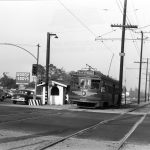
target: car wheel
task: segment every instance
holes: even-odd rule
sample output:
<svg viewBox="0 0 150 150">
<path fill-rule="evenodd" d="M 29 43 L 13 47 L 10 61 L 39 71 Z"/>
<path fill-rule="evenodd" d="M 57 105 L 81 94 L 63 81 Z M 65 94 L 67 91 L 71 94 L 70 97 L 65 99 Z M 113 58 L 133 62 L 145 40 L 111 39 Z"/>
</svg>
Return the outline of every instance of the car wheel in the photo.
<svg viewBox="0 0 150 150">
<path fill-rule="evenodd" d="M 5 97 L 3 95 L 1 98 L 1 101 L 4 101 Z"/>
<path fill-rule="evenodd" d="M 16 104 L 17 102 L 18 101 L 13 101 L 13 104 Z"/>
<path fill-rule="evenodd" d="M 25 104 L 28 105 L 30 103 L 27 101 L 25 101 Z"/>
</svg>

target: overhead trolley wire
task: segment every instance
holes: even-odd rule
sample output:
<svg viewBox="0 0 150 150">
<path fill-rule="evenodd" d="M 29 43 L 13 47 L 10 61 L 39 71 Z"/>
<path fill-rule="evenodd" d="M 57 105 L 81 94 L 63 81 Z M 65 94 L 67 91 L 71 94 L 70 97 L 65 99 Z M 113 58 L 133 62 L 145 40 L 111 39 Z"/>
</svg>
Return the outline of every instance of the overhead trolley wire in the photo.
<svg viewBox="0 0 150 150">
<path fill-rule="evenodd" d="M 147 26 L 140 27 L 137 29 L 141 29 L 149 27 L 150 25 L 145 25 Z"/>
<path fill-rule="evenodd" d="M 62 7 L 69 12 L 82 26 L 86 29 L 95 37 L 97 36 L 84 22 L 80 19 L 71 11 L 59 0 L 56 0 L 62 5 L 60 6 L 64 6 Z M 112 52 L 112 48 L 109 48 L 102 40 L 101 42 L 107 50 L 109 50 L 112 54 L 112 58 L 113 60 L 114 54 L 114 52 Z M 102 39 L 102 36 L 106 35 L 112 32 L 117 31 L 113 29 L 112 31 L 102 34 L 101 37 Z M 112 64 L 112 60 L 111 61 Z"/>
<path fill-rule="evenodd" d="M 71 14 L 84 28 L 86 28 L 95 38 L 96 34 L 82 21 L 80 20 L 82 19 L 80 19 L 71 11 L 59 0 L 56 0 Z"/>
<path fill-rule="evenodd" d="M 139 24 L 138 18 L 135 10 L 136 10 L 134 6 L 133 0 L 131 0 L 132 6 L 134 11 L 135 17 L 137 24 Z"/>
<path fill-rule="evenodd" d="M 86 29 L 95 37 L 97 36 L 84 22 L 78 17 L 69 9 L 59 0 L 56 0 L 62 5 L 60 6 L 64 6 L 62 7 L 69 12 L 82 26 Z M 105 48 L 111 52 L 113 55 L 112 48 L 109 48 L 103 41 L 101 42 L 105 47 Z M 109 33 L 109 32 L 105 33 L 102 35 L 105 35 Z M 116 30 L 111 31 L 110 33 L 114 31 Z"/>
</svg>

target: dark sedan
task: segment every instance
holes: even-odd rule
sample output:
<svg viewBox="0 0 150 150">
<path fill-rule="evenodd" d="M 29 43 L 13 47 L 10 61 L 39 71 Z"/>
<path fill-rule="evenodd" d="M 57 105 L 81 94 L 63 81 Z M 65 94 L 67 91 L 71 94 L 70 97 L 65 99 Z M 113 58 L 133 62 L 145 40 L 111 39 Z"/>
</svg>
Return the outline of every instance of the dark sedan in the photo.
<svg viewBox="0 0 150 150">
<path fill-rule="evenodd" d="M 27 106 L 29 103 L 29 99 L 33 99 L 34 93 L 34 91 L 25 89 L 23 90 L 19 90 L 13 95 L 11 99 L 15 105 L 17 102 L 24 102 Z"/>
</svg>

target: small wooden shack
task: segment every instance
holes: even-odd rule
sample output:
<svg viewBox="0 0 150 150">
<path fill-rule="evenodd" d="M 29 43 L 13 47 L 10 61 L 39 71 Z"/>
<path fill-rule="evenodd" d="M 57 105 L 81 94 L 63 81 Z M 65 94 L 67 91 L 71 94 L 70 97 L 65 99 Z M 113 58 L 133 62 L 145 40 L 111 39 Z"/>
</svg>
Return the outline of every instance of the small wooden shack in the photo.
<svg viewBox="0 0 150 150">
<path fill-rule="evenodd" d="M 69 98 L 67 90 L 68 86 L 67 84 L 57 81 L 51 81 L 50 85 L 49 83 L 48 95 L 48 99 L 47 96 L 45 88 L 45 83 L 43 83 L 37 86 L 41 86 L 43 87 L 42 102 L 43 106 L 44 104 L 53 105 L 63 105 L 69 102 L 66 101 L 69 101 Z"/>
</svg>

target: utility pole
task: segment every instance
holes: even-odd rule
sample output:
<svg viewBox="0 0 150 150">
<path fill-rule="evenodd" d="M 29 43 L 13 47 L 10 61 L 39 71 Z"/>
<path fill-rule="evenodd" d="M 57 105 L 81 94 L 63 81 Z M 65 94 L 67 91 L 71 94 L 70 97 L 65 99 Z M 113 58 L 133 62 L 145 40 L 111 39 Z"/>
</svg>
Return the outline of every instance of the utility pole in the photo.
<svg viewBox="0 0 150 150">
<path fill-rule="evenodd" d="M 150 72 L 149 75 L 149 83 L 148 96 L 148 100 L 149 102 L 150 90 Z"/>
<path fill-rule="evenodd" d="M 127 4 L 127 0 L 124 0 L 124 4 L 123 19 L 123 24 L 121 25 L 111 25 L 111 27 L 122 27 L 122 33 L 121 46 L 120 61 L 120 66 L 119 81 L 119 91 L 120 89 L 119 93 L 118 102 L 118 106 L 122 105 L 121 104 L 122 94 L 122 88 L 123 74 L 123 70 L 124 56 L 125 55 L 124 50 L 125 36 L 125 29 L 128 28 L 137 28 L 137 26 L 133 25 L 135 26 L 131 25 L 126 25 L 126 16 Z"/>
<path fill-rule="evenodd" d="M 141 81 L 141 75 L 142 63 L 147 63 L 146 75 L 146 79 L 145 92 L 145 102 L 146 100 L 146 96 L 147 84 L 147 80 L 148 66 L 148 59 L 147 57 L 147 62 L 142 62 L 142 58 L 143 48 L 143 39 L 144 41 L 143 36 L 144 33 L 150 33 L 148 32 L 144 32 L 143 34 L 143 31 L 139 32 L 141 33 L 141 49 L 140 56 L 140 60 L 139 64 L 140 62 L 139 71 L 139 79 L 138 92 L 138 104 L 140 104 L 140 95 Z"/>
<path fill-rule="evenodd" d="M 49 95 L 48 91 L 49 87 L 48 89 L 49 81 L 49 69 L 50 55 L 50 35 L 51 34 L 47 33 L 47 46 L 46 59 L 46 82 L 45 82 L 47 97 L 47 103 L 48 101 Z"/>
<path fill-rule="evenodd" d="M 147 81 L 148 69 L 148 59 L 147 57 L 147 62 L 146 73 L 146 77 L 145 90 L 145 103 L 147 99 Z"/>
<path fill-rule="evenodd" d="M 141 30 L 141 46 L 140 59 L 139 73 L 139 79 L 138 92 L 138 104 L 140 104 L 140 94 L 141 80 L 141 72 L 142 64 L 142 60 L 143 46 L 143 32 Z"/>
<path fill-rule="evenodd" d="M 126 84 L 126 78 L 125 81 L 125 106 L 126 104 L 126 91 L 127 93 Z"/>
</svg>

